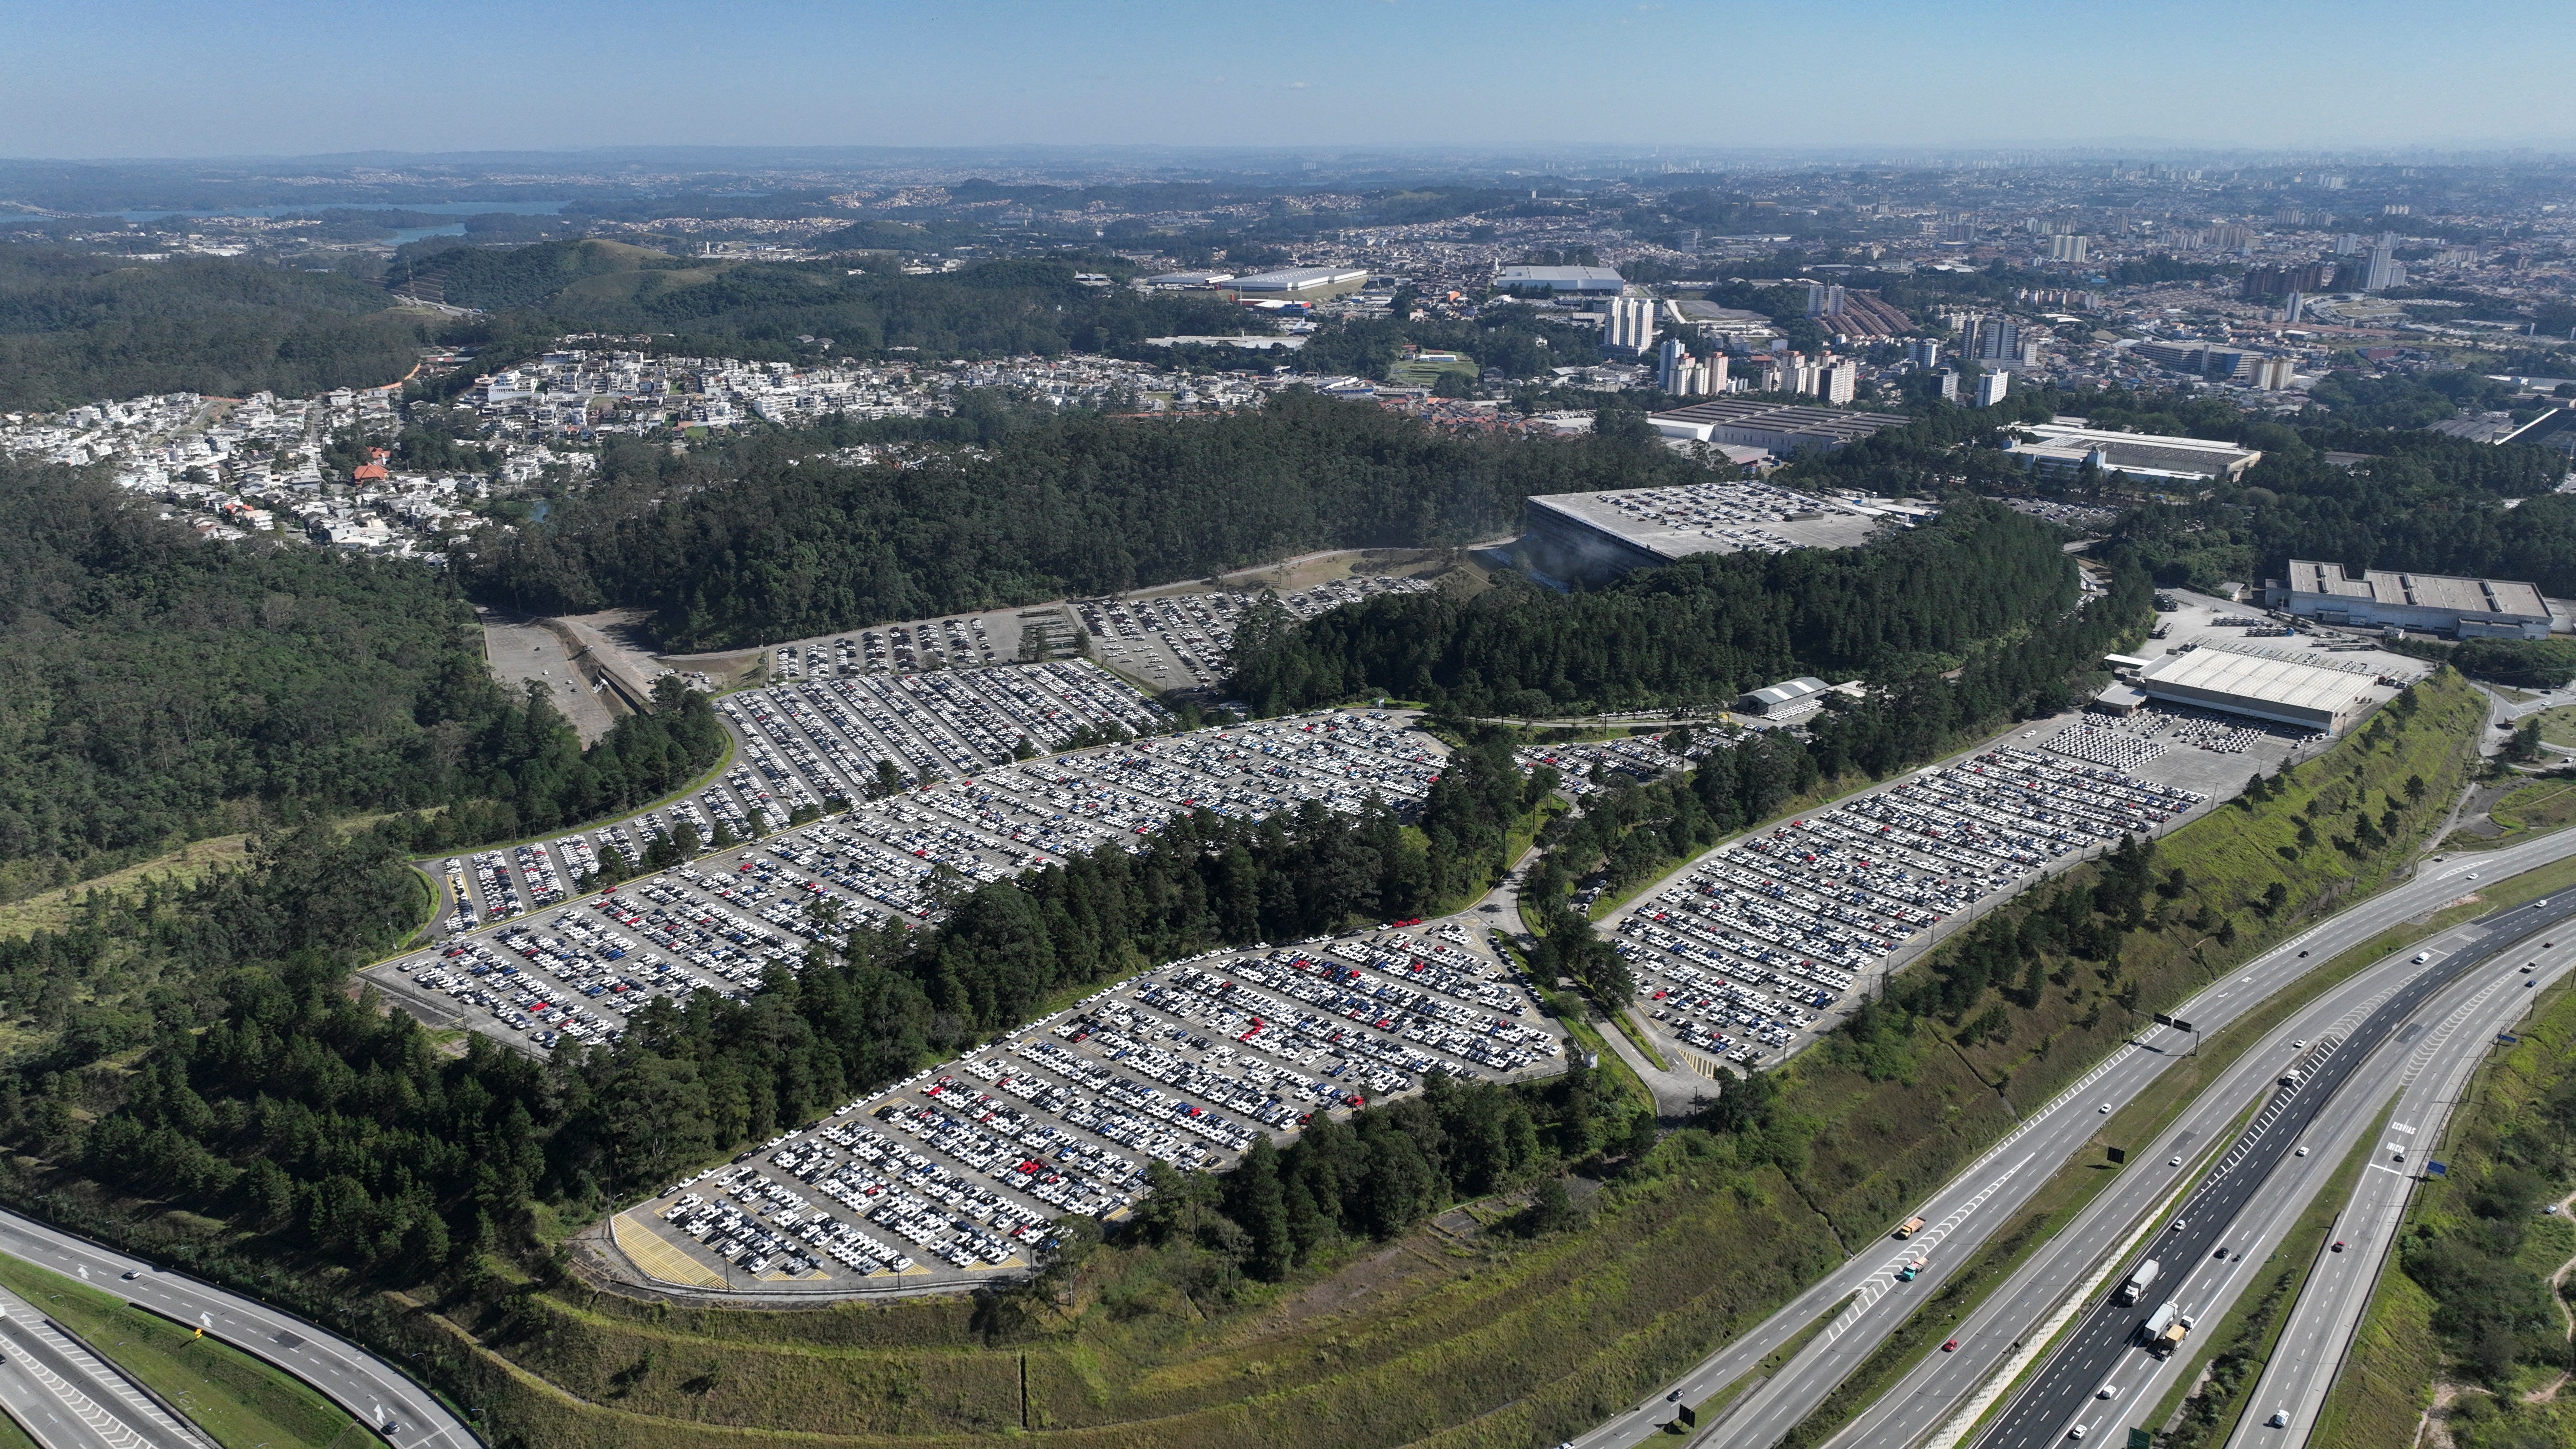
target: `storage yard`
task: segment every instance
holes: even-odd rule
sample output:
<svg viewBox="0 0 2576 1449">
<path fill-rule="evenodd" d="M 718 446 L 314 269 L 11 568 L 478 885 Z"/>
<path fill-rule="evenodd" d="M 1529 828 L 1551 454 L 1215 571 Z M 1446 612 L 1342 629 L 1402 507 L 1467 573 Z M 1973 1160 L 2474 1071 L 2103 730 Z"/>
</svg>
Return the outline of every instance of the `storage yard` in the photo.
<svg viewBox="0 0 2576 1449">
<path fill-rule="evenodd" d="M 1160 713 L 1134 691 L 1087 664 L 1056 663 L 931 677 L 797 682 L 728 696 L 718 706 L 742 745 L 731 770 L 696 796 L 602 828 L 445 861 L 449 935 L 436 946 L 369 968 L 367 976 L 435 1024 L 464 1024 L 540 1052 L 565 1039 L 612 1042 L 650 999 L 684 1000 L 701 987 L 738 998 L 756 991 L 771 965 L 796 966 L 815 944 L 837 949 L 859 924 L 928 922 L 938 914 L 931 888 L 940 869 L 983 883 L 1110 844 L 1138 850 L 1142 837 L 1183 809 L 1256 819 L 1310 800 L 1354 814 L 1372 793 L 1403 810 L 1423 800 L 1446 752 L 1401 714 L 1330 712 L 1147 738 L 1013 763 L 993 742 L 1009 736 L 1061 739 L 1076 723 L 1157 722 Z M 610 851 L 640 869 L 655 841 L 687 831 L 712 839 L 744 843 L 588 894 L 574 886 Z M 796 823 L 798 809 L 867 795 L 878 764 L 931 785 Z M 942 763 L 959 767 L 960 778 L 938 782 Z"/>
<path fill-rule="evenodd" d="M 863 630 L 768 651 L 766 684 L 719 697 L 716 708 L 739 748 L 724 773 L 692 796 L 599 828 L 446 861 L 447 939 L 366 974 L 416 1013 L 541 1053 L 570 1041 L 610 1043 L 648 1003 L 710 990 L 740 999 L 861 925 L 938 919 L 937 877 L 986 883 L 1109 845 L 1132 850 L 1175 813 L 1197 807 L 1254 819 L 1310 800 L 1354 812 L 1372 792 L 1402 810 L 1422 801 L 1446 754 L 1405 712 L 1342 710 L 1182 733 L 1134 680 L 1179 672 L 1210 682 L 1253 595 L 1187 588 L 1014 614 L 1040 652 L 1078 625 L 1109 661 L 1004 662 L 1023 642 L 990 614 Z M 587 1246 L 605 1271 L 672 1292 L 792 1297 L 950 1290 L 1039 1260 L 1058 1215 L 1125 1213 L 1144 1191 L 1146 1163 L 1221 1167 L 1259 1135 L 1291 1135 L 1312 1115 L 1418 1090 L 1427 1072 L 1505 1080 L 1562 1070 L 1566 1046 L 1535 1000 L 1467 917 L 1167 963 L 619 1213 Z M 1603 924 L 1637 974 L 1636 1015 L 1673 1059 L 1705 1077 L 1771 1065 L 1830 1027 L 1873 978 L 1914 959 L 1954 923 L 2136 831 L 2162 833 L 2323 734 L 2157 700 L 2120 716 L 2072 715 L 1720 848 L 1686 866 Z M 1678 750 L 1656 735 L 1524 747 L 1522 769 L 1554 768 L 1571 799 L 1686 765 L 1727 733 L 1704 727 Z M 2215 606 L 2168 614 L 2201 650 L 2248 649 Z M 1301 615 L 1419 580 L 1357 579 L 1282 597 Z M 2370 664 L 2336 655 L 2312 666 L 2366 690 L 2382 687 Z M 640 875 L 611 889 L 584 889 L 609 855 Z"/>
<path fill-rule="evenodd" d="M 2010 895 L 2053 867 L 2070 864 L 2130 833 L 2163 833 L 2219 794 L 2060 757 L 2016 743 L 1961 759 L 1718 848 L 1642 897 L 1617 924 L 1618 946 L 1636 976 L 1639 1009 L 1708 1076 L 1719 1058 L 1746 1069 L 1768 1065 L 1829 1023 L 1823 1018 L 1868 978 L 1910 958 L 1943 923 Z"/>
<path fill-rule="evenodd" d="M 1313 1112 L 1351 1107 L 1418 1088 L 1425 1073 L 1504 1080 L 1559 1071 L 1565 1048 L 1524 988 L 1463 925 L 1444 924 L 1194 957 L 1122 982 L 960 1059 L 919 1074 L 618 1215 L 596 1259 L 612 1271 L 665 1288 L 766 1295 L 892 1293 L 967 1286 L 997 1271 L 1028 1265 L 1052 1243 L 1052 1220 L 1069 1213 L 1122 1217 L 1146 1191 L 1145 1163 L 1157 1159 L 1185 1169 L 1223 1167 L 1260 1136 L 1291 1137 Z"/>
</svg>

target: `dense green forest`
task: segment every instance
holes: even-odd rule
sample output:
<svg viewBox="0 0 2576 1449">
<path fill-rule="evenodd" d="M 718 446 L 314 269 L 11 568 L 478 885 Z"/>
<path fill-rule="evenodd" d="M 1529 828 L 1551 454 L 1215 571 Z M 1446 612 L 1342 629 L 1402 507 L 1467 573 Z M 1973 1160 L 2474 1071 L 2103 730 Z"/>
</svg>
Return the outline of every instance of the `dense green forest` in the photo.
<svg viewBox="0 0 2576 1449">
<path fill-rule="evenodd" d="M 700 649 L 811 635 L 873 622 L 1110 591 L 1203 575 L 1317 548 L 1461 543 L 1512 528 L 1525 495 L 1682 481 L 1707 474 L 1651 442 L 1622 438 L 1500 439 L 1444 433 L 1365 404 L 1286 394 L 1255 413 L 1150 421 L 1076 417 L 1046 420 L 995 441 L 987 457 L 947 456 L 916 467 L 835 465 L 812 456 L 833 434 L 754 437 L 680 457 L 642 445 L 607 450 L 598 486 L 567 501 L 547 526 L 481 542 L 459 569 L 470 593 L 539 612 L 578 612 L 616 604 L 650 607 L 665 647 Z"/>
<path fill-rule="evenodd" d="M 342 386 L 374 386 L 394 382 L 409 372 L 426 334 L 420 319 L 391 313 L 385 292 L 349 278 L 225 258 L 182 257 L 150 262 L 85 250 L 21 245 L 0 248 L 0 410 L 49 409 L 173 390 L 235 397 L 265 389 L 285 395 L 308 395 Z"/>
<path fill-rule="evenodd" d="M 1663 703 L 1730 708 L 1737 693 L 1804 672 L 1845 677 L 1940 661 L 1944 669 L 1987 642 L 2046 628 L 2075 609 L 2077 582 L 2054 528 L 2012 510 L 1962 495 L 1933 524 L 1860 549 L 1698 555 L 1666 567 L 1632 573 L 1596 592 L 1561 594 L 1511 578 L 1472 599 L 1444 593 L 1383 596 L 1299 623 L 1278 609 L 1254 615 L 1237 630 L 1235 690 L 1265 713 L 1293 709 L 1373 690 L 1444 702 L 1460 710 L 1538 715 Z"/>
<path fill-rule="evenodd" d="M 511 834 L 568 823 L 662 794 L 717 759 L 723 739 L 702 697 L 680 693 L 660 713 L 631 719 L 587 753 L 543 698 L 513 699 L 489 677 L 474 616 L 446 576 L 426 566 L 286 544 L 207 542 L 99 478 L 61 468 L 0 465 L 0 880 L 14 891 L 54 884 L 218 828 L 242 828 L 266 811 L 460 808 L 419 828 L 424 846 L 447 844 L 465 826 Z"/>
<path fill-rule="evenodd" d="M 1240 306 L 1211 294 L 1139 294 L 1130 288 L 1083 286 L 1076 272 L 1105 269 L 1132 276 L 1132 263 L 1086 256 L 986 261 L 949 274 L 905 275 L 891 256 L 854 269 L 845 262 L 727 262 L 678 257 L 623 243 L 583 239 L 511 247 L 443 246 L 403 248 L 387 278 L 391 286 L 496 313 L 457 335 L 519 335 L 546 340 L 567 331 L 669 334 L 655 342 L 664 351 L 783 358 L 822 356 L 800 338 L 829 337 L 833 356 L 876 358 L 890 348 L 912 349 L 931 359 L 1137 350 L 1148 336 L 1241 331 L 1248 323 Z"/>
<path fill-rule="evenodd" d="M 2352 567 L 2509 578 L 2532 582 L 2554 598 L 2576 593 L 2576 496 L 2552 492 L 2566 467 L 2563 457 L 2538 448 L 2500 448 L 2424 433 L 2330 434 L 2334 443 L 2364 445 L 2373 453 L 2348 467 L 2332 466 L 2306 447 L 2270 452 L 2232 488 L 2191 506 L 2143 504 L 2120 519 L 2117 534 L 2136 547 L 2160 583 L 2208 587 L 2224 579 L 2252 583 L 2280 575 L 2289 558 L 2324 560 Z M 2507 509 L 2506 498 L 2528 499 Z"/>
</svg>

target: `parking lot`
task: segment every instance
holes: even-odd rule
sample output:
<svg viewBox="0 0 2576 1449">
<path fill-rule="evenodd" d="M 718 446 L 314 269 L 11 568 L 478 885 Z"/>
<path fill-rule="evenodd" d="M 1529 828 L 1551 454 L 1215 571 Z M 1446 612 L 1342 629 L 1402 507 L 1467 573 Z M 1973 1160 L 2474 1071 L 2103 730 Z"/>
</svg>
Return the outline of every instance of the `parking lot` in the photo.
<svg viewBox="0 0 2576 1449">
<path fill-rule="evenodd" d="M 799 681 L 724 697 L 719 709 L 743 746 L 726 778 L 695 796 L 595 830 L 450 859 L 435 867 L 453 904 L 436 945 L 367 969 L 366 976 L 431 1024 L 467 1026 L 536 1052 L 570 1040 L 608 1043 L 653 998 L 683 1001 L 700 988 L 739 998 L 756 991 L 771 966 L 797 967 L 815 946 L 838 950 L 858 924 L 935 921 L 934 878 L 942 869 L 984 883 L 1109 845 L 1135 852 L 1172 815 L 1193 808 L 1252 820 L 1311 801 L 1354 814 L 1373 793 L 1402 811 L 1424 800 L 1446 752 L 1400 712 L 1329 711 L 1012 760 L 1003 739 L 1037 738 L 1047 750 L 1082 727 L 1169 722 L 1144 696 L 1089 664 L 1064 662 L 935 675 Z M 655 841 L 690 833 L 719 850 L 644 871 Z M 612 852 L 636 875 L 602 890 L 584 883 Z M 881 763 L 909 787 L 883 799 L 869 799 Z"/>
<path fill-rule="evenodd" d="M 1155 689 L 1212 688 L 1227 675 L 1232 637 L 1243 616 L 1261 600 L 1258 594 L 1232 590 L 1166 590 L 1153 593 L 1080 600 L 1071 605 L 1104 664 Z M 1303 619 L 1381 594 L 1421 592 L 1433 587 L 1428 579 L 1364 576 L 1327 581 L 1278 595 L 1281 605 Z"/>
<path fill-rule="evenodd" d="M 2164 834 L 2238 793 L 2254 770 L 2269 772 L 2332 743 L 2306 731 L 2207 712 L 2156 707 L 2121 719 L 2077 712 L 2035 722 L 1974 752 L 1908 775 L 1765 832 L 1727 843 L 1640 895 L 1609 927 L 1638 980 L 1637 1014 L 1688 1065 L 1708 1076 L 1721 1060 L 1746 1069 L 1772 1065 L 1832 1027 L 1869 983 L 1905 966 L 1956 927 L 2040 879 L 2117 845 L 2125 833 Z"/>
<path fill-rule="evenodd" d="M 841 1295 L 960 1287 L 1032 1261 L 1050 1245 L 1052 1220 L 1069 1212 L 1121 1218 L 1145 1191 L 1145 1164 L 1158 1159 L 1182 1168 L 1221 1168 L 1261 1136 L 1288 1139 L 1317 1111 L 1343 1111 L 1416 1090 L 1434 1069 L 1462 1079 L 1510 1080 L 1560 1070 L 1565 1049 L 1527 991 L 1468 925 L 1457 919 L 1189 958 L 1121 982 L 981 1049 L 856 1102 L 619 1214 L 594 1260 L 634 1281 L 702 1292 Z"/>
</svg>

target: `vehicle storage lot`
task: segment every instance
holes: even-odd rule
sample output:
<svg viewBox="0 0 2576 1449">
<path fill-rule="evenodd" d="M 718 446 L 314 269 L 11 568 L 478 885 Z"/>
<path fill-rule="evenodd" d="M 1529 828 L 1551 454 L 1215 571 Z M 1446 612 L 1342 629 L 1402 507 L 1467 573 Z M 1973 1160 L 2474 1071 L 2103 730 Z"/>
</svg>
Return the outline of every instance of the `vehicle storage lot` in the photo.
<svg viewBox="0 0 2576 1449">
<path fill-rule="evenodd" d="M 1402 713 L 1333 711 L 1137 740 L 984 768 L 992 756 L 970 756 L 1003 714 L 1032 730 L 1070 734 L 1075 722 L 1162 718 L 1144 698 L 1090 665 L 1056 664 L 950 674 L 907 694 L 905 679 L 809 681 L 727 696 L 723 715 L 744 744 L 733 771 L 694 797 L 597 830 L 447 860 L 443 873 L 456 908 L 439 943 L 364 973 L 428 1022 L 472 1027 L 537 1052 L 566 1040 L 611 1042 L 651 999 L 682 1001 L 699 989 L 747 997 L 773 965 L 795 968 L 816 945 L 837 950 L 860 923 L 925 924 L 937 915 L 928 887 L 940 866 L 982 883 L 1108 845 L 1135 851 L 1161 823 L 1188 808 L 1255 820 L 1310 800 L 1354 814 L 1372 793 L 1403 810 L 1424 799 L 1446 753 Z M 612 852 L 639 869 L 655 839 L 691 830 L 705 842 L 720 824 L 737 844 L 600 891 L 578 886 Z M 877 760 L 900 760 L 930 774 L 945 761 L 957 776 L 790 827 L 797 809 L 861 795 Z"/>
<path fill-rule="evenodd" d="M 1105 664 L 1156 689 L 1211 688 L 1229 672 L 1231 640 L 1242 619 L 1260 600 L 1260 595 L 1233 590 L 1167 591 L 1074 601 L 1071 606 Z M 1278 595 L 1280 604 L 1298 618 L 1309 618 L 1341 605 L 1383 594 L 1421 592 L 1433 587 L 1427 579 L 1365 576 L 1332 580 Z"/>
<path fill-rule="evenodd" d="M 2134 832 L 2162 834 L 2239 791 L 2249 776 L 2326 743 L 2302 732 L 2252 729 L 2243 721 L 2176 716 L 2157 724 L 2072 714 L 2037 722 L 1986 748 L 1717 848 L 1646 892 L 1606 924 L 1637 977 L 1637 1015 L 1706 1075 L 1720 1058 L 1744 1068 L 1770 1066 L 1835 1024 L 1853 996 L 1933 945 L 1942 925 L 1981 911 Z M 2127 770 L 2096 762 L 2108 739 L 2140 755 Z"/>
<path fill-rule="evenodd" d="M 1122 1217 L 1145 1191 L 1145 1164 L 1156 1158 L 1186 1169 L 1222 1167 L 1260 1136 L 1291 1137 L 1313 1112 L 1346 1110 L 1418 1089 L 1426 1072 L 1505 1081 L 1559 1070 L 1565 1049 L 1525 989 L 1460 919 L 1185 959 L 1126 980 L 991 1045 L 857 1102 L 620 1214 L 597 1260 L 632 1280 L 705 1292 L 836 1295 L 966 1286 L 995 1271 L 1026 1265 L 1048 1246 L 1053 1218 L 1069 1213 Z"/>
</svg>

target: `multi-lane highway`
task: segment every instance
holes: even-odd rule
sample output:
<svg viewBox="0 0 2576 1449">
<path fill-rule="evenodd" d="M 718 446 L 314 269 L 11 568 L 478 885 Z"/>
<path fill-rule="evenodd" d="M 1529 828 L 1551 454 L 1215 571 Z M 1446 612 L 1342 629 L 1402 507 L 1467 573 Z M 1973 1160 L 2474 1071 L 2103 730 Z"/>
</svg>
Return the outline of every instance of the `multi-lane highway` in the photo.
<svg viewBox="0 0 2576 1449">
<path fill-rule="evenodd" d="M 209 1449 L 209 1443 L 155 1402 L 113 1366 L 103 1363 L 48 1320 L 37 1307 L 15 1294 L 0 1289 L 0 1406 L 45 1449 Z"/>
<path fill-rule="evenodd" d="M 159 1271 L 145 1261 L 91 1243 L 15 1213 L 0 1211 L 0 1251 L 120 1296 L 178 1322 L 189 1324 L 302 1380 L 372 1428 L 397 1449 L 472 1449 L 479 1443 L 464 1423 L 433 1395 L 376 1355 L 327 1331 L 257 1301 L 180 1274 Z M 116 1440 L 116 1449 L 136 1449 L 137 1440 Z"/>
<path fill-rule="evenodd" d="M 2295 1449 L 2306 1444 L 2399 1232 L 2422 1162 L 2432 1153 L 2462 1092 L 2493 1040 L 2523 1018 L 2541 988 L 2576 965 L 2576 930 L 2507 954 L 2483 992 L 2409 1054 L 2385 1135 L 2336 1214 L 2334 1233 L 2345 1249 L 2325 1255 L 2301 1291 L 2263 1372 L 2245 1400 L 2250 1409 L 2229 1442 L 2236 1449 Z M 2527 974 L 2513 964 L 2516 956 L 2533 969 Z"/>
<path fill-rule="evenodd" d="M 2143 1327 L 2157 1307 L 2170 1302 L 2205 1326 L 2259 1274 L 2247 1270 L 2264 1234 L 2287 1225 L 2311 1195 L 2325 1164 L 2336 1159 L 2333 1130 L 2372 1116 L 2410 1057 L 2409 1046 L 2431 1033 L 2445 1046 L 2455 1045 L 2459 1026 L 2500 995 L 2517 1001 L 2524 978 L 2517 970 L 2524 938 L 2576 918 L 2576 893 L 2533 909 L 2512 910 L 2460 929 L 2471 938 L 2452 948 L 2419 951 L 2402 962 L 2412 973 L 2356 1023 L 2338 1022 L 2303 1055 L 2231 1150 L 2116 1276 L 2124 1276 L 2148 1255 L 2159 1259 L 2164 1275 L 2137 1303 L 2103 1302 L 2089 1312 L 1981 1439 L 1982 1449 L 2034 1449 L 2119 1424 L 2152 1402 L 2167 1364 L 2145 1348 Z M 2310 1143 L 2306 1191 L 2276 1180 L 2276 1169 Z M 2483 1036 L 2460 1043 L 2472 1059 Z"/>
<path fill-rule="evenodd" d="M 2109 1057 L 2075 1086 L 2029 1116 L 1999 1144 L 1914 1210 L 1942 1233 L 1903 1243 L 1880 1239 L 1819 1281 L 1753 1331 L 1720 1350 L 1637 1406 L 1574 1441 L 1579 1449 L 1606 1449 L 1645 1442 L 1675 1416 L 1670 1394 L 1695 1404 L 1742 1377 L 1840 1300 L 1859 1299 L 1785 1367 L 1744 1397 L 1704 1441 L 1756 1447 L 1773 1443 L 1802 1418 L 2098 1131 L 2105 1110 L 2114 1111 L 2148 1086 L 2191 1044 L 2181 1033 L 2154 1028 Z M 2201 1101 L 2233 1104 L 2189 1111 L 2153 1156 L 2135 1164 L 2068 1230 L 2057 1235 L 2007 1290 L 2044 1261 L 2055 1278 L 2051 1291 L 2002 1292 L 1995 1299 L 2055 1298 L 2084 1277 L 2069 1254 L 2097 1261 L 2117 1243 L 2101 1226 L 2138 1220 L 2183 1181 L 2184 1170 L 2165 1164 L 2183 1145 L 2204 1145 L 2242 1109 L 2255 1086 L 2279 1072 L 2288 1040 L 2323 1036 L 2323 1028 L 2394 985 L 2395 971 L 2383 964 L 2332 988 L 2238 1063 Z M 2233 1020 L 2344 950 L 2491 881 L 2576 854 L 2576 832 L 2471 857 L 2428 863 L 2418 874 L 2266 953 L 2174 1010 L 2206 1032 Z M 2010 1334 L 1933 1358 L 1963 1375 L 1968 1388 L 2013 1349 Z M 1927 1246 L 1934 1249 L 1917 1280 L 1899 1284 L 1894 1275 Z M 1943 1413 L 1917 1403 L 1923 1433 L 1939 1425 Z M 1874 1434 L 1846 1442 L 1908 1442 Z"/>
</svg>

